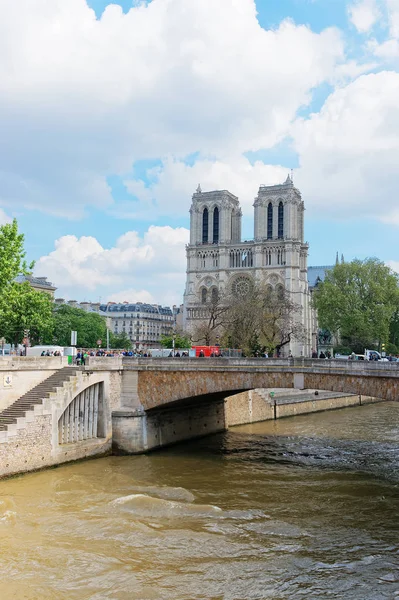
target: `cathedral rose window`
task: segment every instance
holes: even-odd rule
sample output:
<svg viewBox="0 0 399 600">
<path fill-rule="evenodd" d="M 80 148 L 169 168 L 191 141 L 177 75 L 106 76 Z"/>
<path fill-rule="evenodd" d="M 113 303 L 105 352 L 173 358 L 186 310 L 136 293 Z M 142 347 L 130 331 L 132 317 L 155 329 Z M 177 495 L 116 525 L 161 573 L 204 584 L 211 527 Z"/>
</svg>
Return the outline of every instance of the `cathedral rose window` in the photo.
<svg viewBox="0 0 399 600">
<path fill-rule="evenodd" d="M 251 290 L 252 284 L 250 279 L 244 276 L 241 276 L 234 281 L 232 287 L 233 292 L 236 297 L 244 297 L 249 294 L 250 290 Z"/>
</svg>

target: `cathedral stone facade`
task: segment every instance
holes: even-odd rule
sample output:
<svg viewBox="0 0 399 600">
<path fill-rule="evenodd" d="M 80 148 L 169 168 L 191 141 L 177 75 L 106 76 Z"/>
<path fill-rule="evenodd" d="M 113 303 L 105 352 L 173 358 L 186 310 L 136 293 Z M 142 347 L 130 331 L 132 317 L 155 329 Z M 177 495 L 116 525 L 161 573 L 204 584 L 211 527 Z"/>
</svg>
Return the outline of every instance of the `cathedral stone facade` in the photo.
<svg viewBox="0 0 399 600">
<path fill-rule="evenodd" d="M 306 329 L 306 341 L 293 341 L 283 349 L 286 356 L 290 351 L 295 356 L 309 356 L 316 345 L 316 322 L 311 306 L 307 275 L 308 244 L 304 242 L 304 204 L 299 191 L 288 176 L 284 184 L 269 186 L 261 185 L 254 203 L 254 241 L 241 241 L 241 226 L 242 214 L 238 198 L 227 190 L 203 192 L 199 185 L 193 196 L 190 211 L 190 242 L 187 248 L 187 278 L 184 296 L 184 308 L 183 325 L 187 331 L 193 331 L 204 316 L 204 305 L 219 293 L 229 292 L 238 295 L 244 295 L 254 281 L 260 281 L 277 289 L 286 289 L 295 303 L 303 307 L 297 317 Z"/>
</svg>

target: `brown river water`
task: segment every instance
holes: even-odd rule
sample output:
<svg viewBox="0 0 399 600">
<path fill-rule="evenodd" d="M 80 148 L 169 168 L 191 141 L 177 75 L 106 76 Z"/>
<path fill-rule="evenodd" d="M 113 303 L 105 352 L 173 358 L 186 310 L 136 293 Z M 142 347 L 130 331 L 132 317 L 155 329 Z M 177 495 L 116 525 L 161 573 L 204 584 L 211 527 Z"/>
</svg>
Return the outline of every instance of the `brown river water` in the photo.
<svg viewBox="0 0 399 600">
<path fill-rule="evenodd" d="M 143 456 L 106 458 L 84 462 L 0 482 L 0 599 L 75 600 L 166 600 L 221 599 L 230 600 L 307 598 L 376 600 L 399 598 L 399 404 L 385 403 L 238 427 L 227 432 Z"/>
</svg>

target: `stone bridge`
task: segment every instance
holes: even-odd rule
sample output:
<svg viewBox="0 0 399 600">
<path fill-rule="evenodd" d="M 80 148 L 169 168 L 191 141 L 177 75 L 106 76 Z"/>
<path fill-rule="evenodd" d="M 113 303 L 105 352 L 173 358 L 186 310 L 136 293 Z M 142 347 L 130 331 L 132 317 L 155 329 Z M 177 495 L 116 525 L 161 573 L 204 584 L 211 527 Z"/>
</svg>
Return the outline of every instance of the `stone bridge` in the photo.
<svg viewBox="0 0 399 600">
<path fill-rule="evenodd" d="M 169 358 L 165 359 L 105 358 L 91 358 L 84 368 L 67 370 L 65 359 L 44 357 L 39 359 L 0 358 L 0 422 L 0 476 L 25 471 L 110 452 L 112 447 L 119 452 L 138 453 L 187 439 L 225 430 L 232 421 L 226 417 L 229 405 L 243 408 L 242 391 L 284 388 L 315 389 L 393 400 L 399 399 L 399 366 L 394 363 L 296 359 L 211 359 Z M 255 391 L 245 395 L 246 406 L 256 399 L 258 406 L 257 420 L 270 418 L 270 403 Z M 241 414 L 233 420 L 235 424 L 250 422 Z M 329 408 L 348 405 L 342 402 L 329 404 Z M 323 410 L 326 404 L 314 406 L 314 410 Z"/>
<path fill-rule="evenodd" d="M 197 436 L 225 430 L 228 424 L 226 417 L 226 398 L 232 396 L 231 405 L 243 401 L 236 395 L 249 390 L 287 388 L 324 390 L 396 401 L 399 397 L 399 367 L 396 363 L 329 360 L 291 359 L 278 360 L 270 359 L 228 359 L 224 358 L 206 359 L 173 358 L 165 359 L 142 359 L 124 358 L 123 363 L 123 373 L 121 393 L 121 409 L 113 412 L 113 446 L 120 452 L 141 452 Z M 265 409 L 265 399 L 257 395 L 259 419 L 271 417 Z M 247 422 L 241 414 L 233 423 Z M 329 407 L 344 406 L 348 404 L 336 402 Z M 252 396 L 245 403 L 252 402 Z"/>
<path fill-rule="evenodd" d="M 289 359 L 278 360 L 270 359 L 227 359 L 223 358 L 207 359 L 136 359 L 124 358 L 123 363 L 123 381 L 121 403 L 124 407 L 142 408 L 147 411 L 179 403 L 197 402 L 210 396 L 214 399 L 227 397 L 248 390 L 262 388 L 283 388 L 316 389 L 374 396 L 389 400 L 399 400 L 399 363 L 335 360 Z"/>
</svg>

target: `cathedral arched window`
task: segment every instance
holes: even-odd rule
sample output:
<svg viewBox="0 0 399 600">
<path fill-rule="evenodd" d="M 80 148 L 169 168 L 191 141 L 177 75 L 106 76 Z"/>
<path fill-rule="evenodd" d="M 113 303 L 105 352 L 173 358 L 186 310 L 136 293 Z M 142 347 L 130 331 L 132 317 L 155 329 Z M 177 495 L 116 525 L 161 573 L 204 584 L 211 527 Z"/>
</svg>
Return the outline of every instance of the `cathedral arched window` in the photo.
<svg viewBox="0 0 399 600">
<path fill-rule="evenodd" d="M 213 243 L 218 243 L 219 241 L 219 211 L 218 207 L 215 207 L 213 213 Z"/>
<path fill-rule="evenodd" d="M 283 299 L 285 291 L 284 287 L 282 284 L 278 284 L 276 287 L 276 292 L 277 296 L 279 299 Z"/>
<path fill-rule="evenodd" d="M 211 298 L 212 300 L 212 304 L 216 304 L 218 300 L 219 295 L 218 292 L 217 288 L 213 287 L 215 288 L 212 288 Z"/>
<path fill-rule="evenodd" d="M 271 239 L 273 236 L 273 206 L 271 202 L 268 204 L 267 217 L 267 238 Z"/>
<path fill-rule="evenodd" d="M 208 232 L 209 216 L 208 209 L 204 208 L 203 214 L 202 229 L 202 243 L 208 243 Z"/>
<path fill-rule="evenodd" d="M 201 300 L 202 304 L 206 304 L 207 300 L 207 292 L 206 288 L 203 288 L 201 292 Z"/>
<path fill-rule="evenodd" d="M 283 202 L 280 202 L 278 208 L 278 239 L 282 239 L 284 235 L 284 207 Z"/>
<path fill-rule="evenodd" d="M 273 293 L 273 287 L 269 284 L 267 284 L 265 290 L 265 299 L 266 301 L 270 301 L 271 298 Z"/>
</svg>

